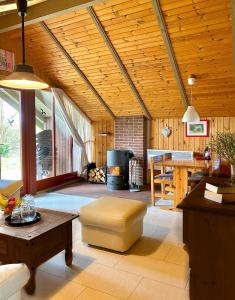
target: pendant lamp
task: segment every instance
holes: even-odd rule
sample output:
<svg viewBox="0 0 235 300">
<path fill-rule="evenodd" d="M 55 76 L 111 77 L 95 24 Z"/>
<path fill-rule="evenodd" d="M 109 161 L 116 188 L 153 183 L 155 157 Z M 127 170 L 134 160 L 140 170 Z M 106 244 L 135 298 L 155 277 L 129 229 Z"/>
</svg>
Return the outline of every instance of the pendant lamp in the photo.
<svg viewBox="0 0 235 300">
<path fill-rule="evenodd" d="M 195 106 L 189 105 L 187 108 L 187 109 L 183 116 L 182 121 L 184 123 L 191 122 L 195 122 L 200 121 L 200 117 L 198 113 L 194 107 Z M 188 79 L 188 84 L 190 85 L 191 89 L 191 105 L 192 103 L 192 86 L 195 82 L 196 80 L 195 75 L 190 75 Z"/>
<path fill-rule="evenodd" d="M 27 14 L 27 0 L 18 0 L 17 3 L 17 7 L 19 16 L 21 16 L 22 22 L 22 64 L 15 65 L 13 73 L 6 77 L 2 80 L 0 80 L 0 86 L 17 89 L 26 90 L 35 90 L 48 88 L 49 86 L 48 84 L 44 82 L 44 81 L 34 74 L 33 67 L 29 65 L 26 64 L 25 55 L 25 48 L 24 25 L 24 19 Z"/>
</svg>

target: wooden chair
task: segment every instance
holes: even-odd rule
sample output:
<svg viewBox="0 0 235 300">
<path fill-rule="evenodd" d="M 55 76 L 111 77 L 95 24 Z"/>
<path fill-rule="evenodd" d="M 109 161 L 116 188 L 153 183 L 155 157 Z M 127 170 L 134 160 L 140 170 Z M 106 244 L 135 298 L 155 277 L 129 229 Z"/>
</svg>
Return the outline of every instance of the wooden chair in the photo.
<svg viewBox="0 0 235 300">
<path fill-rule="evenodd" d="M 188 192 L 192 192 L 190 191 L 198 184 L 199 184 L 203 177 L 208 176 L 209 176 L 209 170 L 205 169 L 206 170 L 197 171 L 195 172 L 194 170 L 190 170 L 188 180 L 188 185 L 189 189 Z"/>
<path fill-rule="evenodd" d="M 221 177 L 230 178 L 231 176 L 231 169 L 230 165 L 227 161 L 220 159 L 212 159 L 212 166 L 211 171 L 209 170 L 203 170 L 198 172 L 192 173 L 190 177 L 189 178 L 189 185 L 191 191 L 199 182 L 200 182 L 202 178 L 206 176 Z"/>
<path fill-rule="evenodd" d="M 151 197 L 152 205 L 155 206 L 155 199 L 157 198 L 168 199 L 172 199 L 173 195 L 168 193 L 172 192 L 174 193 L 173 179 L 173 175 L 172 170 L 167 170 L 167 168 L 163 166 L 160 167 L 160 174 L 157 169 L 156 171 L 155 168 L 155 164 L 164 160 L 168 159 L 172 159 L 172 157 L 171 153 L 167 153 L 163 155 L 155 156 L 151 157 L 150 162 L 151 182 Z M 160 192 L 156 192 L 155 189 L 155 185 L 157 184 L 161 186 Z"/>
</svg>

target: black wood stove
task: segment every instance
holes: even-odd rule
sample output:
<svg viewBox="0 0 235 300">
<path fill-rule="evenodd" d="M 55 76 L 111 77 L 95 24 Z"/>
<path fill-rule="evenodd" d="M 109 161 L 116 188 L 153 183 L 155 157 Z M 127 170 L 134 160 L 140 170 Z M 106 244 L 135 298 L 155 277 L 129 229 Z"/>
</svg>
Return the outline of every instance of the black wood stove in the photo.
<svg viewBox="0 0 235 300">
<path fill-rule="evenodd" d="M 109 190 L 117 190 L 128 189 L 129 187 L 129 159 L 133 157 L 134 156 L 132 152 L 133 151 L 125 150 L 109 150 L 111 151 L 107 151 L 107 186 Z"/>
</svg>

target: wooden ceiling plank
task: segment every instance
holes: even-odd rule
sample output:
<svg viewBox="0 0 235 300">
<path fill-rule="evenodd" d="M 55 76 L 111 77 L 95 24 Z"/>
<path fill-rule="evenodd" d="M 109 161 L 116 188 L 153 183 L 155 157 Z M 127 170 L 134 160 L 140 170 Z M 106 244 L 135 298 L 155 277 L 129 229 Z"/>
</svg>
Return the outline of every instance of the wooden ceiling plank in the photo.
<svg viewBox="0 0 235 300">
<path fill-rule="evenodd" d="M 48 19 L 63 15 L 70 12 L 90 6 L 103 1 L 104 0 L 68 0 L 64 1 L 52 0 L 48 0 L 46 1 L 35 5 L 28 8 L 28 14 L 25 18 L 25 25 L 27 25 L 44 21 Z M 0 33 L 10 31 L 21 27 L 21 20 L 17 13 L 12 13 L 5 15 L 1 16 L 0 21 Z"/>
<path fill-rule="evenodd" d="M 232 1 L 232 35 L 233 45 L 232 43 L 233 49 L 233 63 L 235 67 L 235 1 Z"/>
<path fill-rule="evenodd" d="M 143 100 L 138 91 L 129 74 L 120 57 L 113 45 L 97 16 L 93 8 L 88 6 L 87 10 L 91 18 L 96 26 L 104 41 L 107 46 L 110 50 L 110 51 L 122 74 L 125 78 L 130 88 L 141 108 L 145 116 L 150 120 L 152 119 L 152 118 L 146 106 L 145 105 Z"/>
<path fill-rule="evenodd" d="M 167 28 L 164 18 L 159 0 L 152 0 L 153 9 L 157 19 L 162 35 L 168 54 L 170 62 L 174 72 L 178 87 L 179 87 L 180 93 L 182 97 L 183 102 L 186 108 L 190 105 L 187 96 L 181 76 L 180 71 L 178 66 L 173 48 L 171 42 Z"/>
<path fill-rule="evenodd" d="M 76 63 L 69 54 L 64 48 L 49 28 L 45 23 L 46 22 L 40 22 L 40 24 L 44 31 L 47 32 L 50 37 L 61 51 L 73 67 L 77 73 L 85 83 L 86 83 L 88 87 L 92 92 L 95 96 L 96 98 L 105 109 L 112 119 L 116 120 L 116 117 L 112 111 L 94 87 L 86 76 Z"/>
</svg>

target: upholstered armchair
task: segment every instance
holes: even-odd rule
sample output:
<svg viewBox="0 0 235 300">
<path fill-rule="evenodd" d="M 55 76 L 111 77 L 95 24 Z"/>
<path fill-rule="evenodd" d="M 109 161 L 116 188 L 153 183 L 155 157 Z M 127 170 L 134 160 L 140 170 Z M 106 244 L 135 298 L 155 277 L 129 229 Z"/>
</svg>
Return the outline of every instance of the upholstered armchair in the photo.
<svg viewBox="0 0 235 300">
<path fill-rule="evenodd" d="M 21 291 L 22 287 L 26 284 L 30 276 L 28 268 L 23 264 L 9 264 L 7 265 L 0 265 L 0 300 L 20 300 L 21 298 Z"/>
</svg>

